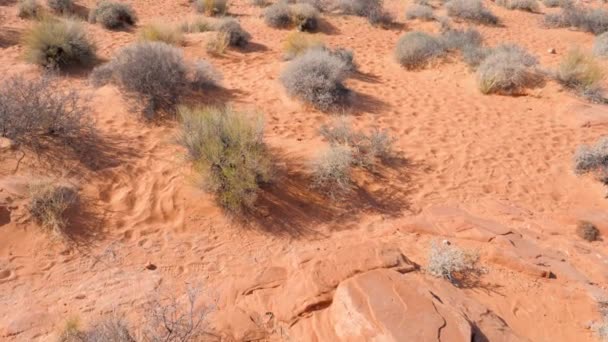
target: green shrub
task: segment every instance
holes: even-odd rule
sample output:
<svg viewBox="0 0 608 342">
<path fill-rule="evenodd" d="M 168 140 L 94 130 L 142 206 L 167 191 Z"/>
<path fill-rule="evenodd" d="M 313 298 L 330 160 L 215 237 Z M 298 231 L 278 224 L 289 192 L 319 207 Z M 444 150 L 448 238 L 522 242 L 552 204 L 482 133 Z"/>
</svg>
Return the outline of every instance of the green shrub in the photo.
<svg viewBox="0 0 608 342">
<path fill-rule="evenodd" d="M 483 24 L 490 25 L 494 25 L 498 24 L 499 20 L 490 10 L 486 8 L 481 0 L 451 0 L 446 3 L 446 7 L 448 16 Z"/>
<path fill-rule="evenodd" d="M 82 24 L 73 20 L 60 20 L 46 19 L 36 24 L 25 34 L 24 40 L 26 61 L 48 68 L 61 68 L 73 65 L 79 65 L 88 64 L 95 59 L 95 48 L 93 44 L 89 42 L 86 33 Z"/>
<path fill-rule="evenodd" d="M 147 24 L 140 30 L 139 37 L 141 41 L 162 42 L 168 44 L 177 45 L 181 45 L 184 41 L 184 37 L 182 32 L 177 28 L 173 26 L 167 24 L 161 23 L 156 22 L 156 23 Z"/>
<path fill-rule="evenodd" d="M 188 155 L 193 162 L 196 170 L 204 176 L 206 188 L 215 194 L 221 206 L 233 212 L 238 212 L 245 208 L 251 208 L 255 201 L 261 184 L 270 180 L 271 170 L 271 164 L 267 149 L 263 141 L 263 122 L 261 116 L 251 117 L 228 108 L 198 108 L 192 109 L 183 107 L 178 110 L 181 126 L 178 142 L 188 150 Z"/>
<path fill-rule="evenodd" d="M 95 8 L 90 11 L 89 16 L 89 22 L 94 23 L 101 23 L 105 28 L 112 29 L 119 29 L 128 27 L 136 24 L 137 18 L 133 9 L 129 4 L 102 0 L 97 4 Z"/>
<path fill-rule="evenodd" d="M 251 38 L 251 35 L 242 28 L 240 24 L 236 19 L 232 18 L 222 18 L 215 23 L 215 30 L 224 33 L 228 36 L 229 46 L 246 46 Z"/>
<path fill-rule="evenodd" d="M 522 48 L 516 45 L 502 45 L 492 50 L 479 66 L 477 70 L 477 77 L 479 89 L 485 94 L 493 93 L 508 94 L 515 94 L 520 93 L 523 89 L 533 87 L 539 84 L 540 80 L 540 76 L 536 68 L 538 62 L 536 58 L 528 53 Z"/>
<path fill-rule="evenodd" d="M 431 60 L 444 55 L 446 51 L 441 41 L 437 38 L 423 32 L 417 31 L 413 31 L 405 34 L 398 40 L 395 55 L 398 62 L 407 69 L 414 69 L 419 68 L 425 65 Z"/>
</svg>

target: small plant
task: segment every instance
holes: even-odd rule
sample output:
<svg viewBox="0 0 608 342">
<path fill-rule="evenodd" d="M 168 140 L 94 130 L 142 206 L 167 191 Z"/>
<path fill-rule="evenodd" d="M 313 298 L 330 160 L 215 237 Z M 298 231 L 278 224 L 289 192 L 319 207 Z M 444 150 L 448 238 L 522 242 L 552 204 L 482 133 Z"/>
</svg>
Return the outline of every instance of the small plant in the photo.
<svg viewBox="0 0 608 342">
<path fill-rule="evenodd" d="M 290 6 L 290 10 L 291 20 L 295 26 L 299 31 L 313 31 L 317 29 L 319 20 L 319 13 L 317 9 L 313 6 L 307 3 L 298 3 Z"/>
<path fill-rule="evenodd" d="M 335 198 L 343 196 L 351 190 L 353 186 L 352 176 L 351 176 L 353 160 L 352 150 L 349 147 L 341 145 L 331 145 L 328 149 L 319 154 L 313 162 L 312 167 L 313 187 L 321 190 L 331 197 Z"/>
<path fill-rule="evenodd" d="M 219 15 L 224 15 L 227 13 L 228 5 L 227 0 L 195 0 L 196 9 L 200 13 L 205 13 L 212 16 Z"/>
<path fill-rule="evenodd" d="M 444 47 L 448 50 L 455 50 L 460 51 L 463 59 L 466 64 L 475 69 L 487 56 L 490 50 L 482 46 L 483 38 L 477 30 L 473 28 L 469 28 L 465 30 L 451 29 L 446 30 L 441 34 L 440 38 Z"/>
<path fill-rule="evenodd" d="M 267 0 L 251 0 L 250 2 L 253 6 L 260 7 L 266 7 L 268 4 Z"/>
<path fill-rule="evenodd" d="M 47 0 L 47 4 L 51 10 L 55 11 L 53 12 L 64 14 L 71 13 L 73 9 L 74 3 L 73 5 L 73 0 Z"/>
<path fill-rule="evenodd" d="M 544 18 L 544 22 L 547 27 L 575 27 L 580 30 L 598 35 L 604 32 L 608 31 L 608 11 L 601 8 L 588 8 L 580 6 L 567 6 L 562 9 L 560 13 L 554 14 L 555 13 L 546 14 Z"/>
<path fill-rule="evenodd" d="M 567 7 L 572 6 L 572 1 L 570 0 L 543 0 L 544 7 L 545 6 L 551 8 L 557 7 L 561 7 L 563 8 Z"/>
<path fill-rule="evenodd" d="M 142 28 L 139 34 L 139 38 L 143 41 L 158 42 L 162 42 L 167 44 L 178 45 L 183 44 L 184 38 L 183 33 L 177 28 L 173 26 L 166 24 L 157 22 L 146 25 Z"/>
<path fill-rule="evenodd" d="M 39 18 L 42 13 L 42 7 L 38 4 L 37 0 L 19 0 L 18 5 L 18 16 L 21 18 L 29 18 L 27 19 L 35 18 Z"/>
<path fill-rule="evenodd" d="M 62 330 L 59 335 L 58 342 L 73 342 L 82 341 L 85 337 L 85 335 L 81 328 L 80 320 L 76 317 L 71 317 L 67 319 Z"/>
<path fill-rule="evenodd" d="M 191 83 L 195 89 L 203 89 L 218 86 L 222 78 L 222 77 L 211 64 L 204 60 L 197 60 L 193 65 L 192 70 Z"/>
<path fill-rule="evenodd" d="M 484 6 L 482 0 L 451 0 L 446 3 L 447 12 L 448 16 L 483 24 L 490 25 L 496 25 L 499 21 L 497 17 L 488 9 Z"/>
<path fill-rule="evenodd" d="M 593 98 L 600 97 L 599 101 L 601 102 L 601 82 L 604 78 L 605 74 L 601 66 L 595 61 L 593 57 L 584 53 L 577 49 L 573 49 L 565 56 L 559 65 L 556 75 L 556 79 L 563 85 L 568 88 L 573 89 L 579 92 L 583 95 L 597 93 Z"/>
<path fill-rule="evenodd" d="M 538 62 L 536 58 L 517 45 L 502 45 L 493 49 L 478 67 L 477 74 L 478 86 L 482 93 L 487 94 L 491 93 L 510 94 L 515 94 L 520 93 L 523 89 L 533 87 L 539 84 L 541 77 L 536 68 Z"/>
<path fill-rule="evenodd" d="M 291 13 L 289 6 L 285 3 L 281 2 L 277 2 L 264 10 L 264 20 L 267 25 L 271 27 L 280 28 L 284 28 L 288 27 L 292 24 L 292 20 Z"/>
<path fill-rule="evenodd" d="M 519 10 L 531 12 L 538 12 L 539 6 L 537 0 L 497 0 L 496 3 L 498 5 L 506 8 L 510 10 Z"/>
<path fill-rule="evenodd" d="M 149 120 L 154 119 L 159 111 L 172 112 L 188 82 L 188 69 L 184 61 L 182 51 L 165 43 L 155 42 L 137 42 L 123 48 L 109 63 L 95 68 L 91 75 L 92 83 L 102 85 L 106 82 L 115 82 L 123 91 L 144 104 L 143 116 Z"/>
<path fill-rule="evenodd" d="M 206 18 L 202 17 L 198 17 L 190 21 L 187 21 L 181 24 L 180 28 L 182 32 L 189 33 L 198 33 L 211 31 L 213 30 L 213 26 Z"/>
<path fill-rule="evenodd" d="M 286 38 L 283 45 L 284 55 L 286 59 L 292 59 L 304 53 L 310 49 L 320 49 L 324 48 L 324 44 L 320 39 L 313 35 L 307 33 L 297 32 L 291 32 Z"/>
<path fill-rule="evenodd" d="M 71 187 L 47 182 L 39 182 L 29 186 L 31 199 L 29 205 L 29 211 L 35 222 L 45 228 L 49 229 L 62 238 L 65 236 L 65 229 L 68 224 L 68 220 L 66 214 L 68 210 L 74 207 L 78 200 L 78 194 L 76 190 Z"/>
<path fill-rule="evenodd" d="M 230 44 L 230 37 L 228 33 L 222 32 L 217 32 L 212 39 L 207 42 L 206 49 L 210 54 L 220 56 L 224 54 L 226 49 Z"/>
<path fill-rule="evenodd" d="M 395 55 L 398 62 L 407 69 L 413 69 L 420 68 L 427 64 L 431 60 L 444 55 L 446 51 L 440 40 L 426 33 L 418 31 L 413 31 L 405 34 L 398 40 Z"/>
<path fill-rule="evenodd" d="M 348 66 L 339 58 L 326 51 L 319 49 L 312 49 L 291 61 L 280 77 L 281 82 L 286 89 L 289 95 L 296 97 L 322 110 L 326 110 L 336 106 L 345 102 L 348 92 L 343 83 L 350 74 Z"/>
<path fill-rule="evenodd" d="M 476 265 L 478 258 L 477 254 L 469 251 L 465 251 L 455 246 L 444 243 L 440 244 L 433 240 L 429 254 L 428 259 L 427 271 L 433 276 L 446 279 L 455 285 L 459 285 L 467 281 L 470 277 L 478 272 Z"/>
<path fill-rule="evenodd" d="M 383 0 L 339 0 L 338 6 L 342 11 L 343 13 L 355 15 L 367 18 L 368 22 L 373 25 L 380 25 L 382 26 L 389 25 L 393 20 L 392 16 L 383 9 Z"/>
<path fill-rule="evenodd" d="M 217 199 L 221 206 L 232 212 L 239 212 L 245 208 L 250 208 L 254 205 L 260 185 L 270 180 L 271 167 L 270 160 L 266 147 L 263 141 L 263 122 L 261 116 L 252 118 L 228 108 L 198 108 L 192 109 L 183 107 L 178 110 L 181 126 L 178 142 L 188 150 L 188 155 L 194 163 L 195 170 L 204 176 L 206 188 L 215 194 Z"/>
<path fill-rule="evenodd" d="M 591 242 L 595 241 L 599 239 L 599 231 L 596 226 L 592 223 L 588 221 L 579 221 L 577 225 L 576 234 L 583 239 L 587 241 Z"/>
<path fill-rule="evenodd" d="M 26 34 L 24 40 L 26 61 L 51 69 L 68 67 L 66 66 L 89 64 L 95 59 L 95 48 L 93 44 L 89 42 L 83 26 L 79 22 L 72 20 L 62 20 L 46 19 L 34 25 Z"/>
<path fill-rule="evenodd" d="M 230 47 L 231 46 L 246 46 L 251 38 L 251 35 L 243 29 L 237 20 L 233 18 L 221 18 L 215 25 L 215 29 L 219 32 L 227 34 Z"/>
<path fill-rule="evenodd" d="M 595 39 L 593 47 L 593 52 L 596 56 L 603 57 L 608 57 L 608 31 L 597 36 Z"/>
<path fill-rule="evenodd" d="M 435 16 L 433 12 L 433 8 L 427 5 L 422 5 L 414 4 L 407 8 L 406 15 L 406 19 L 410 20 L 417 19 L 426 21 L 430 21 L 435 20 Z"/>
<path fill-rule="evenodd" d="M 135 25 L 137 21 L 137 18 L 133 9 L 129 4 L 117 2 L 102 0 L 97 4 L 95 8 L 90 11 L 89 16 L 89 22 L 94 23 L 99 23 L 109 29 L 121 29 Z"/>
<path fill-rule="evenodd" d="M 591 146 L 587 145 L 583 145 L 578 148 L 574 155 L 574 171 L 578 174 L 594 173 L 603 180 L 606 180 L 606 176 L 608 175 L 608 137 L 603 137 L 594 145 Z"/>
</svg>

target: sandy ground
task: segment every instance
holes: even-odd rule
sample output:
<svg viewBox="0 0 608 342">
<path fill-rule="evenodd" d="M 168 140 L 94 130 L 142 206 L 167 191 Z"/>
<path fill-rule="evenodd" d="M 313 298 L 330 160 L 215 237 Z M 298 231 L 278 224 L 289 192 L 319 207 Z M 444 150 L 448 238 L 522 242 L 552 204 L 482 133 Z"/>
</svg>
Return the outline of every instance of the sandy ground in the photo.
<svg viewBox="0 0 608 342">
<path fill-rule="evenodd" d="M 212 306 L 208 330 L 228 340 L 353 341 L 376 339 L 398 341 L 439 339 L 448 340 L 475 340 L 593 341 L 590 322 L 600 319 L 598 302 L 606 300 L 608 250 L 605 241 L 587 242 L 574 235 L 577 220 L 587 219 L 608 235 L 608 207 L 603 186 L 591 178 L 576 176 L 572 170 L 572 153 L 580 143 L 592 143 L 605 132 L 608 114 L 605 107 L 584 103 L 552 82 L 518 97 L 483 95 L 476 88 L 474 76 L 456 56 L 419 72 L 403 70 L 392 58 L 398 36 L 414 28 L 437 33 L 438 24 L 403 20 L 409 2 L 389 0 L 385 5 L 402 25 L 388 30 L 369 26 L 363 18 L 326 13 L 321 37 L 328 46 L 352 48 L 361 74 L 346 83 L 356 94 L 356 105 L 347 114 L 358 129 L 385 128 L 397 139 L 396 148 L 404 160 L 380 169 L 377 175 L 357 174 L 358 190 L 344 201 L 332 202 L 307 189 L 308 161 L 326 144 L 316 130 L 334 117 L 309 108 L 286 96 L 277 78 L 284 67 L 281 44 L 290 31 L 268 28 L 260 17 L 261 9 L 240 0 L 230 1 L 230 11 L 253 37 L 251 46 L 243 50 L 231 50 L 223 57 L 209 56 L 205 50 L 208 33 L 189 34 L 184 48 L 187 59 L 205 58 L 224 75 L 223 88 L 212 95 L 240 109 L 262 112 L 266 120 L 266 139 L 278 161 L 277 181 L 263 194 L 260 204 L 268 214 L 250 219 L 246 226 L 227 217 L 194 182 L 183 151 L 173 143 L 174 123 L 150 124 L 139 121 L 115 87 L 92 88 L 86 83 L 87 72 L 65 74 L 61 85 L 91 93 L 94 119 L 107 144 L 101 154 L 87 156 L 87 162 L 43 163 L 28 154 L 15 174 L 17 153 L 2 152 L 0 169 L 0 339 L 8 341 L 54 340 L 67 318 L 77 316 L 86 325 L 114 311 L 126 316 L 136 328 L 145 314 L 145 304 L 157 296 L 180 296 L 188 286 L 202 289 L 201 305 Z M 61 178 L 77 185 L 86 201 L 88 214 L 78 218 L 79 243 L 69 248 L 40 231 L 26 215 L 26 184 L 37 177 Z M 591 49 L 593 35 L 566 29 L 543 29 L 542 15 L 509 10 L 487 3 L 504 24 L 498 27 L 476 26 L 489 46 L 505 42 L 519 43 L 538 56 L 542 66 L 553 67 L 572 45 Z M 460 289 L 423 272 L 432 240 L 445 240 L 478 251 L 484 272 L 475 286 Z M 133 1 L 141 24 L 160 18 L 176 25 L 196 12 L 187 1 Z M 137 39 L 135 32 L 107 31 L 97 25 L 86 25 L 102 59 L 108 59 L 121 47 Z M 22 61 L 23 47 L 7 38 L 0 47 L 0 74 L 38 75 L 40 70 Z M 0 7 L 5 19 L 1 29 L 5 37 L 17 37 L 31 22 L 17 18 L 14 2 L 3 2 Z M 90 9 L 95 1 L 77 0 L 77 4 Z"/>
</svg>

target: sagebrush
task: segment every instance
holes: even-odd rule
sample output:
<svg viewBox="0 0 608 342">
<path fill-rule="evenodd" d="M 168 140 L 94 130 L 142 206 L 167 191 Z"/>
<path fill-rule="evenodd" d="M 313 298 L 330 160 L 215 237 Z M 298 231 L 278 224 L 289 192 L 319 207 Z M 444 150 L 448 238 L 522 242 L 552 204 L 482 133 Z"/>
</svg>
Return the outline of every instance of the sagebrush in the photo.
<svg viewBox="0 0 608 342">
<path fill-rule="evenodd" d="M 445 54 L 446 50 L 442 43 L 439 39 L 421 31 L 413 31 L 405 34 L 398 40 L 395 52 L 396 59 L 402 66 L 408 69 L 414 69 L 422 67 L 429 63 L 432 60 Z"/>
<path fill-rule="evenodd" d="M 229 44 L 231 46 L 246 46 L 251 38 L 251 35 L 241 27 L 240 23 L 236 19 L 232 18 L 222 18 L 217 21 L 214 26 L 214 29 L 218 31 L 227 35 Z"/>
<path fill-rule="evenodd" d="M 34 183 L 29 186 L 30 196 L 29 210 L 30 214 L 36 223 L 58 235 L 60 237 L 66 237 L 66 228 L 69 222 L 66 215 L 69 209 L 74 208 L 78 200 L 78 193 L 73 187 L 45 181 Z"/>
<path fill-rule="evenodd" d="M 482 24 L 490 25 L 494 25 L 498 24 L 499 20 L 483 3 L 481 0 L 451 0 L 446 3 L 446 7 L 448 16 L 462 19 Z"/>
<path fill-rule="evenodd" d="M 142 27 L 139 33 L 140 40 L 154 42 L 162 42 L 167 44 L 178 45 L 183 44 L 184 40 L 183 32 L 177 27 L 172 25 L 159 22 L 153 22 Z"/>
<path fill-rule="evenodd" d="M 429 252 L 427 270 L 429 274 L 433 276 L 446 279 L 455 285 L 459 285 L 465 282 L 478 271 L 476 265 L 479 256 L 473 252 L 464 250 L 446 243 L 440 243 L 433 241 Z"/>
<path fill-rule="evenodd" d="M 94 23 L 99 23 L 109 29 L 119 29 L 129 27 L 135 25 L 137 21 L 137 18 L 134 11 L 130 5 L 125 3 L 109 1 L 104 1 L 99 2 L 89 13 L 89 22 Z"/>
<path fill-rule="evenodd" d="M 479 66 L 477 70 L 477 79 L 479 88 L 483 94 L 493 93 L 506 94 L 520 94 L 524 89 L 535 87 L 542 81 L 542 77 L 536 67 L 539 61 L 524 49 L 516 45 L 508 44 L 504 44 L 492 49 Z"/>
</svg>

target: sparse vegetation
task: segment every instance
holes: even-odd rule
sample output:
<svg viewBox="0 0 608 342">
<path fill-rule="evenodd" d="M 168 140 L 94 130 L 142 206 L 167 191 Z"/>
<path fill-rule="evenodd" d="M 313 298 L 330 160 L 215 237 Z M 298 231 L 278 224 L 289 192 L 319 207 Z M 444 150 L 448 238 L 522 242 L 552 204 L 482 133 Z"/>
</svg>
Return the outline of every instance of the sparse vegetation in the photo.
<svg viewBox="0 0 608 342">
<path fill-rule="evenodd" d="M 47 4 L 50 9 L 57 13 L 66 14 L 71 13 L 73 10 L 73 0 L 47 0 Z"/>
<path fill-rule="evenodd" d="M 227 0 L 195 0 L 195 4 L 197 11 L 201 13 L 205 13 L 210 16 L 221 15 L 225 15 L 228 9 L 228 5 Z"/>
<path fill-rule="evenodd" d="M 442 43 L 439 39 L 421 31 L 413 31 L 405 34 L 398 40 L 395 55 L 398 62 L 407 69 L 416 69 L 424 66 L 434 59 L 444 55 L 446 51 Z"/>
<path fill-rule="evenodd" d="M 577 225 L 576 234 L 583 239 L 587 241 L 591 242 L 595 241 L 599 239 L 599 231 L 596 226 L 592 223 L 588 221 L 579 221 Z"/>
<path fill-rule="evenodd" d="M 21 18 L 29 18 L 27 19 L 35 18 L 39 18 L 42 13 L 42 8 L 36 0 L 19 0 L 18 5 L 18 16 Z"/>
<path fill-rule="evenodd" d="M 204 60 L 197 60 L 193 65 L 191 69 L 192 76 L 190 77 L 192 86 L 197 89 L 202 89 L 207 88 L 214 87 L 218 86 L 222 78 L 221 74 L 208 62 Z"/>
<path fill-rule="evenodd" d="M 193 162 L 195 170 L 204 176 L 205 187 L 216 195 L 217 199 L 221 206 L 232 212 L 239 212 L 245 208 L 250 208 L 254 205 L 260 185 L 270 180 L 271 170 L 270 158 L 263 140 L 263 122 L 261 116 L 251 116 L 237 112 L 229 108 L 191 108 L 182 107 L 179 111 L 181 126 L 178 142 L 187 149 L 188 155 Z"/>
<path fill-rule="evenodd" d="M 26 61 L 51 69 L 58 68 L 62 68 L 74 65 L 82 65 L 91 63 L 95 58 L 95 47 L 89 40 L 81 23 L 73 20 L 65 20 L 45 19 L 37 23 L 26 33 L 24 40 Z"/>
<path fill-rule="evenodd" d="M 264 20 L 267 25 L 271 27 L 280 28 L 284 28 L 288 27 L 292 24 L 291 19 L 291 14 L 289 6 L 283 2 L 277 2 L 264 10 Z"/>
<path fill-rule="evenodd" d="M 310 49 L 320 49 L 324 48 L 324 44 L 320 39 L 313 35 L 307 33 L 299 32 L 291 32 L 287 37 L 283 45 L 284 55 L 286 59 L 292 59 L 302 54 Z"/>
<path fill-rule="evenodd" d="M 206 49 L 210 54 L 220 56 L 224 54 L 226 49 L 230 44 L 230 37 L 228 33 L 222 32 L 217 32 L 212 39 L 209 40 L 206 45 Z"/>
<path fill-rule="evenodd" d="M 351 174 L 352 170 L 353 158 L 352 152 L 349 147 L 341 145 L 331 145 L 328 149 L 319 154 L 313 162 L 313 187 L 322 191 L 333 198 L 341 197 L 350 191 L 353 187 L 353 183 Z"/>
<path fill-rule="evenodd" d="M 451 29 L 446 30 L 441 34 L 440 38 L 444 47 L 448 50 L 455 51 L 460 51 L 464 62 L 472 68 L 476 68 L 485 58 L 490 50 L 482 46 L 483 38 L 477 30 L 473 28 L 469 28 L 465 30 Z"/>
<path fill-rule="evenodd" d="M 581 145 L 576 151 L 574 155 L 574 169 L 575 173 L 579 174 L 593 173 L 604 182 L 607 178 L 608 174 L 608 137 L 603 137 L 594 145 Z"/>
<path fill-rule="evenodd" d="M 339 58 L 324 50 L 318 49 L 312 49 L 291 61 L 280 77 L 281 82 L 286 89 L 289 95 L 305 101 L 322 110 L 326 110 L 344 103 L 349 92 L 343 83 L 350 74 L 348 66 Z"/>
<path fill-rule="evenodd" d="M 476 265 L 479 256 L 476 253 L 464 250 L 446 243 L 440 243 L 433 241 L 429 254 L 428 259 L 427 271 L 433 276 L 446 279 L 455 285 L 460 285 L 473 275 L 478 272 Z"/>
<path fill-rule="evenodd" d="M 368 22 L 373 25 L 388 25 L 393 22 L 393 17 L 383 9 L 383 0 L 340 0 L 337 5 L 343 13 L 355 15 L 367 18 Z"/>
<path fill-rule="evenodd" d="M 537 0 L 497 0 L 496 3 L 498 5 L 506 8 L 510 10 L 519 10 L 531 12 L 538 12 L 539 6 Z"/>
<path fill-rule="evenodd" d="M 139 35 L 140 40 L 154 42 L 162 42 L 167 44 L 178 45 L 183 44 L 184 38 L 183 34 L 181 30 L 174 26 L 163 23 L 156 22 L 154 23 L 148 24 L 141 28 Z"/>
<path fill-rule="evenodd" d="M 556 14 L 554 13 L 546 14 L 544 18 L 544 22 L 547 27 L 559 28 L 560 27 L 575 27 L 580 30 L 598 35 L 604 32 L 608 31 L 608 11 L 601 8 L 590 8 L 579 6 L 567 6 L 562 8 L 561 12 Z"/>
<path fill-rule="evenodd" d="M 592 101 L 603 102 L 603 98 L 601 94 L 601 82 L 604 78 L 605 74 L 602 68 L 593 57 L 577 49 L 573 49 L 568 52 L 561 62 L 555 76 L 558 81 L 563 85 L 578 92 Z"/>
<path fill-rule="evenodd" d="M 180 27 L 181 31 L 187 33 L 199 33 L 204 32 L 213 31 L 213 27 L 212 23 L 207 20 L 206 18 L 202 17 L 198 17 L 191 20 L 183 22 Z"/>
<path fill-rule="evenodd" d="M 246 46 L 251 38 L 251 35 L 243 29 L 237 20 L 233 18 L 221 18 L 214 26 L 215 30 L 219 32 L 227 34 L 230 47 L 231 46 Z"/>
<path fill-rule="evenodd" d="M 35 222 L 43 227 L 52 231 L 60 237 L 66 237 L 65 229 L 68 224 L 68 219 L 66 215 L 69 209 L 73 208 L 78 201 L 78 192 L 72 187 L 49 182 L 39 182 L 29 186 L 30 194 L 29 212 Z"/>
<path fill-rule="evenodd" d="M 559 7 L 568 7 L 572 5 L 572 1 L 570 0 L 543 0 L 544 7 L 545 6 L 550 8 Z"/>
<path fill-rule="evenodd" d="M 596 56 L 603 57 L 608 57 L 608 32 L 604 32 L 596 37 L 594 43 L 593 48 L 593 52 Z"/>
<path fill-rule="evenodd" d="M 490 25 L 494 25 L 498 24 L 499 20 L 490 10 L 486 8 L 481 0 L 451 0 L 446 3 L 446 7 L 448 16 L 483 24 Z"/>
<path fill-rule="evenodd" d="M 130 5 L 125 3 L 102 0 L 89 12 L 89 22 L 94 23 L 99 23 L 109 29 L 122 29 L 136 24 L 137 18 L 134 11 Z"/>
<path fill-rule="evenodd" d="M 135 342 L 135 341 L 125 321 L 121 318 L 115 315 L 96 322 L 87 330 L 82 329 L 79 320 L 76 318 L 71 318 L 67 320 L 59 338 L 59 342 Z"/>
<path fill-rule="evenodd" d="M 414 4 L 407 8 L 406 15 L 406 19 L 410 20 L 417 19 L 426 21 L 430 21 L 435 20 L 435 16 L 433 12 L 433 8 L 427 5 L 422 5 Z"/>
<path fill-rule="evenodd" d="M 298 3 L 290 5 L 284 2 L 279 2 L 267 8 L 264 12 L 264 20 L 268 26 L 278 28 L 286 28 L 294 25 L 299 31 L 313 31 L 317 28 L 319 20 L 319 10 L 312 5 L 307 3 Z"/>
<path fill-rule="evenodd" d="M 525 89 L 538 85 L 542 78 L 536 68 L 538 63 L 537 59 L 522 48 L 516 45 L 501 45 L 491 50 L 488 55 L 479 66 L 477 70 L 477 77 L 479 89 L 485 94 L 493 93 L 508 94 L 515 94 L 519 93 Z"/>
</svg>

